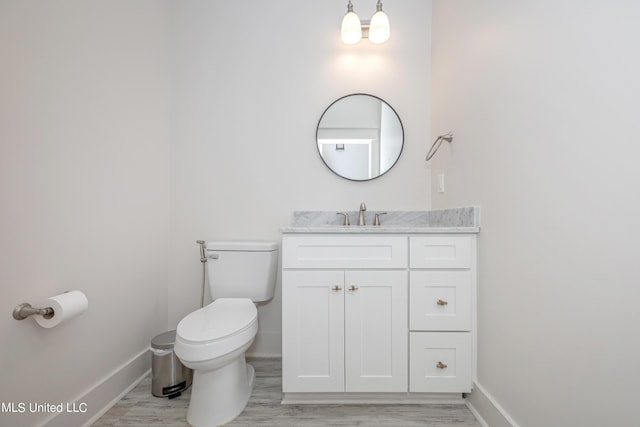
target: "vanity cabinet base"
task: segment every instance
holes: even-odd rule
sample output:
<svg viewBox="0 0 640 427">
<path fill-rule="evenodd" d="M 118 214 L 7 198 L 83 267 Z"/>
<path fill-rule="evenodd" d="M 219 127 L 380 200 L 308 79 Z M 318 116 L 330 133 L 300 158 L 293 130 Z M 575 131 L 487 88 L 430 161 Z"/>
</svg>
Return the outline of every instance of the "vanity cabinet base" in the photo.
<svg viewBox="0 0 640 427">
<path fill-rule="evenodd" d="M 464 394 L 458 393 L 359 393 L 347 392 L 349 393 L 283 393 L 282 404 L 290 404 L 294 405 L 305 404 L 413 404 L 465 404 Z"/>
<path fill-rule="evenodd" d="M 283 353 L 283 403 L 299 404 L 392 403 L 462 403 L 464 393 L 471 392 L 475 371 L 476 236 L 463 234 L 441 235 L 360 235 L 303 234 L 283 236 L 282 287 Z"/>
</svg>

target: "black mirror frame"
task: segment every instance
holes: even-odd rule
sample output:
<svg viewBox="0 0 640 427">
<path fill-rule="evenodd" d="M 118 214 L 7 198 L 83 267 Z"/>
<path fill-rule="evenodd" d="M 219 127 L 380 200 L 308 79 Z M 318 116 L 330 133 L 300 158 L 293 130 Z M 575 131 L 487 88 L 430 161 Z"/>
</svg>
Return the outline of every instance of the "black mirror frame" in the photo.
<svg viewBox="0 0 640 427">
<path fill-rule="evenodd" d="M 320 158 L 329 170 L 341 178 L 357 182 L 364 182 L 373 180 L 379 178 L 384 175 L 394 167 L 399 160 L 404 148 L 404 144 L 405 140 L 404 135 L 404 127 L 399 115 L 393 107 L 383 99 L 377 96 L 366 93 L 351 93 L 353 94 L 348 94 L 341 97 L 332 102 L 324 111 L 321 116 L 316 127 L 316 149 Z M 332 106 L 342 100 L 352 96 L 366 96 L 374 98 L 387 105 L 395 114 L 398 120 L 402 134 L 402 143 L 397 156 L 393 164 L 386 170 L 375 177 L 364 179 L 356 179 L 343 176 L 338 173 L 329 166 L 323 157 L 318 146 L 318 136 L 320 123 L 327 112 Z"/>
</svg>

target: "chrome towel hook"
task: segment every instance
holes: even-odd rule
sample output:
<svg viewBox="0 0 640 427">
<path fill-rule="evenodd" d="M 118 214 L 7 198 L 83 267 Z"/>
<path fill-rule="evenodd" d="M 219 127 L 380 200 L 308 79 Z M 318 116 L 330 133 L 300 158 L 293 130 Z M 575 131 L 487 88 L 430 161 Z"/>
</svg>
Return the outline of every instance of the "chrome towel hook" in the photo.
<svg viewBox="0 0 640 427">
<path fill-rule="evenodd" d="M 445 142 L 451 143 L 453 139 L 453 133 L 450 131 L 449 133 L 442 135 L 438 136 L 432 145 L 427 154 L 424 161 L 428 161 L 433 157 L 440 147 L 442 143 L 442 141 L 447 141 Z"/>
</svg>

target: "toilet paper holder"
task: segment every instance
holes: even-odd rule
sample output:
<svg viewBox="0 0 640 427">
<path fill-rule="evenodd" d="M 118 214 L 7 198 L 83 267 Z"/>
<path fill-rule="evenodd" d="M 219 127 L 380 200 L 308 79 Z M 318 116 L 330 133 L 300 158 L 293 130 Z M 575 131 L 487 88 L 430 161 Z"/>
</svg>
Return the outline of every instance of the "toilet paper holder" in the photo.
<svg viewBox="0 0 640 427">
<path fill-rule="evenodd" d="M 15 307 L 13 311 L 13 318 L 17 320 L 23 320 L 33 315 L 42 315 L 44 318 L 49 319 L 53 317 L 54 313 L 54 309 L 51 307 L 40 308 L 36 308 L 32 307 L 30 303 L 22 303 Z"/>
</svg>

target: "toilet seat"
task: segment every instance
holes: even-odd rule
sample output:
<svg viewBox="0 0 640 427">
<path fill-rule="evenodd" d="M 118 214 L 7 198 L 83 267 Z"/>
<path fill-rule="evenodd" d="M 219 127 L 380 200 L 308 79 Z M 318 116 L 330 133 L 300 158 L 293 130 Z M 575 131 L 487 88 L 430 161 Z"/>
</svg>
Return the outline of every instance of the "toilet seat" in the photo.
<svg viewBox="0 0 640 427">
<path fill-rule="evenodd" d="M 255 305 L 250 299 L 244 298 L 220 298 L 208 305 L 189 314 L 179 323 L 177 331 L 185 342 L 196 344 L 204 344 L 223 339 L 241 332 L 257 320 L 257 311 Z"/>
<path fill-rule="evenodd" d="M 253 302 L 247 298 L 220 298 L 208 305 L 189 314 L 179 322 L 176 332 L 175 350 L 178 357 L 187 361 L 201 361 L 222 356 L 237 349 L 253 339 L 257 332 L 257 310 Z"/>
</svg>

